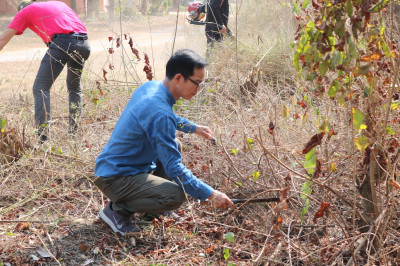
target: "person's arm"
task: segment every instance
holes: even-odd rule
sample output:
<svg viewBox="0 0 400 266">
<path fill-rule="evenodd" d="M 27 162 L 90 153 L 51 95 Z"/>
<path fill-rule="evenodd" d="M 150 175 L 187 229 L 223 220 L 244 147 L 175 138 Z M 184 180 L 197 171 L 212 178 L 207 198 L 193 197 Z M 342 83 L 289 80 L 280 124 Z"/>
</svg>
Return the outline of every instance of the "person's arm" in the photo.
<svg viewBox="0 0 400 266">
<path fill-rule="evenodd" d="M 8 28 L 0 35 L 0 52 L 4 47 L 10 40 L 18 31 L 14 29 Z"/>
<path fill-rule="evenodd" d="M 155 119 L 149 127 L 147 133 L 150 142 L 155 149 L 158 158 L 164 167 L 166 174 L 174 181 L 183 188 L 185 192 L 194 198 L 204 201 L 208 199 L 214 190 L 214 189 L 199 179 L 187 168 L 183 165 L 181 153 L 179 151 L 175 140 L 176 134 L 176 120 L 171 116 L 160 116 Z"/>
<path fill-rule="evenodd" d="M 181 131 L 185 133 L 195 133 L 197 128 L 197 125 L 194 123 L 175 114 L 174 114 L 178 125 L 177 126 L 177 130 Z"/>
</svg>

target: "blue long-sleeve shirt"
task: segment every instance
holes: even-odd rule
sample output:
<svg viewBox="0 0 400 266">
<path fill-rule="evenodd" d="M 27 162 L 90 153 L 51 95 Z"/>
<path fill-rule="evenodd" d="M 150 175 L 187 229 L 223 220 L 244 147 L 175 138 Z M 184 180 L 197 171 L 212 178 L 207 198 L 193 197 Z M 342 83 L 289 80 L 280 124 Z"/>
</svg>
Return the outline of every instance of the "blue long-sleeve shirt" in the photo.
<svg viewBox="0 0 400 266">
<path fill-rule="evenodd" d="M 213 189 L 208 185 L 194 176 L 191 171 L 182 164 L 182 158 L 177 146 L 175 139 L 177 130 L 187 133 L 193 133 L 196 129 L 196 124 L 173 113 L 172 108 L 176 101 L 168 89 L 159 81 L 151 81 L 145 83 L 136 90 L 122 113 L 114 129 L 108 142 L 96 160 L 95 171 L 95 175 L 100 177 L 131 176 L 141 173 L 148 173 L 156 169 L 156 162 L 158 158 L 161 161 L 167 174 L 171 178 L 185 190 L 189 195 L 202 201 L 206 200 L 212 193 Z"/>
</svg>

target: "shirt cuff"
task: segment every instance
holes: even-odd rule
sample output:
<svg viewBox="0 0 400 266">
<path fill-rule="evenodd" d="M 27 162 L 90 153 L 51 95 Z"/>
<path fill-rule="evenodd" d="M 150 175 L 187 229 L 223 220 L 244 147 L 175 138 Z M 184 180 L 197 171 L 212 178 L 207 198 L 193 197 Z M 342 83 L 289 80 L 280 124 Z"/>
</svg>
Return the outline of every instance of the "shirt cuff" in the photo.
<svg viewBox="0 0 400 266">
<path fill-rule="evenodd" d="M 200 196 L 200 198 L 199 198 L 201 202 L 203 202 L 208 199 L 211 195 L 213 193 L 214 189 L 208 185 L 204 183 L 203 190 Z"/>
</svg>

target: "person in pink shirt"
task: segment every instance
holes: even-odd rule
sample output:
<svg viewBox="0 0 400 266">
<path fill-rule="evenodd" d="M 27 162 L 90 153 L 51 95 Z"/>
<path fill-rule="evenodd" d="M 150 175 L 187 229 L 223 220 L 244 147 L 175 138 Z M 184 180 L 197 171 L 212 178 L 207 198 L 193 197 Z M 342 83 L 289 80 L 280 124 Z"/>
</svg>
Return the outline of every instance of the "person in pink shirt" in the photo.
<svg viewBox="0 0 400 266">
<path fill-rule="evenodd" d="M 88 41 L 87 30 L 78 16 L 74 11 L 63 2 L 57 1 L 36 2 L 36 0 L 25 0 L 19 4 L 17 14 L 7 28 L 0 36 L 0 52 L 14 35 L 21 35 L 27 27 L 37 34 L 44 42 L 49 47 L 42 60 L 33 86 L 33 90 L 35 109 L 35 124 L 38 128 L 38 134 L 42 142 L 47 140 L 48 132 L 48 126 L 50 119 L 50 89 L 66 64 L 68 69 L 66 81 L 69 95 L 69 133 L 74 134 L 77 129 L 77 124 L 81 111 L 81 76 L 84 65 L 90 54 L 90 47 Z"/>
</svg>

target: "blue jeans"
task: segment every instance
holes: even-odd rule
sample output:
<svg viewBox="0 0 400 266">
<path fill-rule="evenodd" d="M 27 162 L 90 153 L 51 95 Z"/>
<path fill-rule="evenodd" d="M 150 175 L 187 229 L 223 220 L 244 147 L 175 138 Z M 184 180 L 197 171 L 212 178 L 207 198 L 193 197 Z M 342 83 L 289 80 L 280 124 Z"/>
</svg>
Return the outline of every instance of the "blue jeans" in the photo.
<svg viewBox="0 0 400 266">
<path fill-rule="evenodd" d="M 76 122 L 80 116 L 81 110 L 81 77 L 84 64 L 90 54 L 90 47 L 87 40 L 80 40 L 68 38 L 60 38 L 56 37 L 48 45 L 49 48 L 42 60 L 33 86 L 33 90 L 35 110 L 35 123 L 39 128 L 39 134 L 41 134 L 50 120 L 50 89 L 66 64 L 68 69 L 66 81 L 69 95 L 69 129 L 72 133 L 76 130 L 77 126 Z"/>
</svg>

